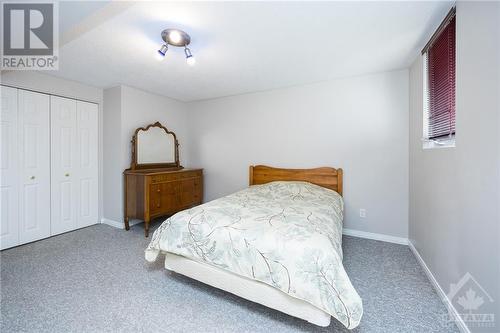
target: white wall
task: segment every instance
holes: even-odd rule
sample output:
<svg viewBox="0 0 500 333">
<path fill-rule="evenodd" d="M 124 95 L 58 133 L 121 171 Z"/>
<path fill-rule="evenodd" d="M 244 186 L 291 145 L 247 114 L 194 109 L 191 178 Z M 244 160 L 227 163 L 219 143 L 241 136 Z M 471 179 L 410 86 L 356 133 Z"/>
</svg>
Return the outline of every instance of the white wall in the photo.
<svg viewBox="0 0 500 333">
<path fill-rule="evenodd" d="M 123 170 L 129 167 L 131 135 L 136 128 L 159 120 L 177 134 L 180 144 L 180 158 L 184 167 L 205 167 L 206 201 L 248 186 L 248 165 L 257 163 L 288 167 L 314 167 L 324 165 L 343 167 L 345 174 L 346 227 L 354 229 L 403 237 L 407 236 L 407 116 L 408 72 L 402 71 L 338 80 L 330 82 L 187 104 L 126 86 L 120 86 L 104 90 L 36 72 L 17 72 L 2 73 L 4 83 L 55 94 L 97 102 L 104 106 L 100 121 L 105 130 L 101 132 L 101 199 L 100 217 L 123 223 Z M 362 221 L 359 217 L 359 208 L 367 208 L 367 218 Z"/>
<path fill-rule="evenodd" d="M 104 90 L 104 111 L 103 120 L 105 129 L 103 133 L 103 149 L 105 157 L 103 163 L 103 217 L 115 221 L 120 221 L 122 214 L 123 196 L 121 191 L 123 178 L 122 171 L 122 161 L 121 118 L 121 107 L 122 103 L 121 99 L 121 87 L 116 87 Z"/>
<path fill-rule="evenodd" d="M 496 301 L 500 301 L 499 287 L 500 281 L 499 170 L 499 134 L 500 127 L 499 116 L 500 54 L 499 50 L 500 34 L 500 3 L 457 2 L 456 27 L 457 42 L 456 59 L 456 148 L 428 150 L 421 149 L 423 100 L 422 83 L 423 78 L 421 57 L 417 58 L 410 71 L 410 204 L 409 237 L 444 291 L 448 292 L 451 283 L 456 283 L 467 272 L 471 273 Z M 499 316 L 497 311 L 497 326 Z"/>
<path fill-rule="evenodd" d="M 99 149 L 99 211 L 98 213 L 99 219 L 103 216 L 103 175 L 103 110 L 103 89 L 91 86 L 74 81 L 63 79 L 57 77 L 34 71 L 2 71 L 0 77 L 0 83 L 20 88 L 71 98 L 87 101 L 99 104 L 99 137 L 98 141 Z"/>
<path fill-rule="evenodd" d="M 131 157 L 131 140 L 135 129 L 159 121 L 170 130 L 175 132 L 180 144 L 179 150 L 181 165 L 187 165 L 187 154 L 188 126 L 186 105 L 175 100 L 143 91 L 135 88 L 124 86 L 120 86 L 104 90 L 105 115 L 104 120 L 105 129 L 104 142 L 105 159 L 104 180 L 104 218 L 117 222 L 120 226 L 123 222 L 123 171 L 130 167 Z"/>
<path fill-rule="evenodd" d="M 122 141 L 125 146 L 125 149 L 123 158 L 124 162 L 123 167 L 127 169 L 130 165 L 131 155 L 131 139 L 134 132 L 137 128 L 159 121 L 163 125 L 175 133 L 179 142 L 179 154 L 181 165 L 187 165 L 188 161 L 188 146 L 187 142 L 189 137 L 189 126 L 187 118 L 187 107 L 185 103 L 174 100 L 170 98 L 154 94 L 126 86 L 122 86 L 122 116 L 121 120 L 123 137 Z"/>
<path fill-rule="evenodd" d="M 190 146 L 190 157 L 191 165 L 205 169 L 205 200 L 210 200 L 244 188 L 248 185 L 248 166 L 252 164 L 263 164 L 280 167 L 316 167 L 323 166 L 342 167 L 344 171 L 344 192 L 346 207 L 345 227 L 353 229 L 407 238 L 408 214 L 408 70 L 397 71 L 290 88 L 197 102 L 189 103 Z M 367 209 L 367 218 L 359 219 L 359 208 Z"/>
</svg>

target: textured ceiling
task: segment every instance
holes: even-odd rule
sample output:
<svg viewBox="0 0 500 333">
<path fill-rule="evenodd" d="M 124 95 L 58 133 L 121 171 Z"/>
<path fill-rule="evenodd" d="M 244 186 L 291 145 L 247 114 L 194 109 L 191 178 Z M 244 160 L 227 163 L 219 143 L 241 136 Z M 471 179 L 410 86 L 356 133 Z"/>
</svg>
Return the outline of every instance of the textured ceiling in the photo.
<svg viewBox="0 0 500 333">
<path fill-rule="evenodd" d="M 81 14 L 83 6 L 79 1 L 61 6 L 61 16 L 65 17 L 60 54 L 60 70 L 49 74 L 82 82 L 104 88 L 124 84 L 185 101 L 191 101 L 272 89 L 327 80 L 335 78 L 404 68 L 408 67 L 451 6 L 451 2 L 181 2 L 144 2 L 130 3 L 110 2 L 103 6 L 86 6 L 86 15 Z M 154 55 L 161 43 L 160 32 L 165 28 L 181 28 L 192 36 L 191 48 L 198 63 L 193 67 L 186 66 L 183 49 L 171 47 L 163 61 L 158 63 Z"/>
</svg>

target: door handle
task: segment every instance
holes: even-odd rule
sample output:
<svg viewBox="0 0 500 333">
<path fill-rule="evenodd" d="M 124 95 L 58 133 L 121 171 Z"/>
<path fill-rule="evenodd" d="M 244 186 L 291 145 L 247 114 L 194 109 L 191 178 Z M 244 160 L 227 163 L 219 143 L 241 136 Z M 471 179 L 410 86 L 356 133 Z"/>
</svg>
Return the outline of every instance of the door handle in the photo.
<svg viewBox="0 0 500 333">
<path fill-rule="evenodd" d="M 31 176 L 30 179 L 33 180 L 35 179 L 35 176 Z"/>
</svg>

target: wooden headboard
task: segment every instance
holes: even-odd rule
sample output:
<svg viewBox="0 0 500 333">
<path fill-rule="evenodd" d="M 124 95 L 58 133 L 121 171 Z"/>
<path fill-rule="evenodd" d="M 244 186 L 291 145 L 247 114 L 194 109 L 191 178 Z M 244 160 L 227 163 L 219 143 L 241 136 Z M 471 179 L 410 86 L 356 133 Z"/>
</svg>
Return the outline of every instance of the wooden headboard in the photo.
<svg viewBox="0 0 500 333">
<path fill-rule="evenodd" d="M 249 177 L 249 184 L 254 185 L 263 184 L 274 181 L 305 181 L 327 188 L 331 189 L 342 195 L 343 175 L 343 170 L 340 168 L 337 169 L 329 167 L 325 167 L 309 169 L 290 169 L 276 168 L 260 165 L 255 166 L 250 166 Z"/>
</svg>

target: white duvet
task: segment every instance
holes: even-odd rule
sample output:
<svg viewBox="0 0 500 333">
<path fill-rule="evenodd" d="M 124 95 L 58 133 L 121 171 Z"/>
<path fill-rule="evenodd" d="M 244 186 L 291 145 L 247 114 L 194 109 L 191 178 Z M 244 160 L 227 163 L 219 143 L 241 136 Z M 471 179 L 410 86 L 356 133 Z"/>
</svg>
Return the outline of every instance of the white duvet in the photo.
<svg viewBox="0 0 500 333">
<path fill-rule="evenodd" d="M 304 182 L 273 182 L 263 185 L 256 185 L 230 195 L 178 213 L 168 219 L 156 230 L 146 251 L 146 259 L 154 262 L 160 252 L 169 252 L 212 265 L 242 276 L 260 281 L 279 289 L 291 296 L 308 302 L 330 314 L 351 330 L 359 324 L 363 312 L 361 299 L 353 287 L 343 267 L 341 242 L 342 238 L 343 200 L 337 192 Z"/>
</svg>

